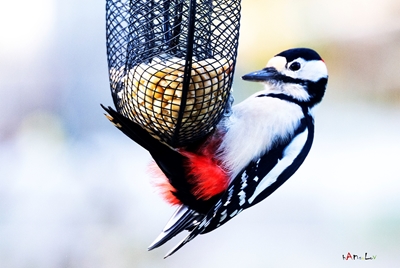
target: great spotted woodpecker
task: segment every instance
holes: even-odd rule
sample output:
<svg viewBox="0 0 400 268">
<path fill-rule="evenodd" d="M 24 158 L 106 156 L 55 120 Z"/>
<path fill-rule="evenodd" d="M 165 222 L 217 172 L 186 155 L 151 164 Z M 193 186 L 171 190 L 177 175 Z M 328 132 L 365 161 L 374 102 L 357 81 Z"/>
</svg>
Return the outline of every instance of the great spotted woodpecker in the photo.
<svg viewBox="0 0 400 268">
<path fill-rule="evenodd" d="M 314 124 L 313 109 L 323 98 L 327 84 L 328 76 L 326 65 L 319 55 L 313 50 L 305 48 L 297 48 L 284 51 L 273 57 L 264 69 L 242 76 L 244 80 L 264 83 L 264 90 L 257 92 L 242 102 L 232 107 L 232 114 L 222 119 L 211 134 L 201 144 L 174 149 L 158 141 L 138 125 L 110 108 L 103 108 L 108 112 L 108 117 L 122 132 L 149 151 L 155 162 L 166 178 L 163 184 L 165 197 L 171 203 L 179 207 L 156 240 L 150 245 L 149 250 L 156 248 L 184 230 L 190 231 L 186 238 L 165 256 L 169 256 L 198 235 L 209 232 L 219 227 L 246 209 L 265 199 L 293 175 L 304 161 L 312 145 L 314 133 Z"/>
</svg>

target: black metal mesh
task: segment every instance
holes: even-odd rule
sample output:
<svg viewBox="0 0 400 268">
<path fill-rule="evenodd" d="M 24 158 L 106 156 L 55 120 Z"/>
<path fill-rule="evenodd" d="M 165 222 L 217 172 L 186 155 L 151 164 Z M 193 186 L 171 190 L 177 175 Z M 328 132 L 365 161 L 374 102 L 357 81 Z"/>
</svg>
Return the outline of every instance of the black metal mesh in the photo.
<svg viewBox="0 0 400 268">
<path fill-rule="evenodd" d="M 238 45 L 240 14 L 240 0 L 106 0 L 107 22 L 107 49 L 111 89 L 117 111 L 140 125 L 157 138 L 173 147 L 184 146 L 199 139 L 211 131 L 221 118 L 228 103 L 233 77 Z"/>
</svg>

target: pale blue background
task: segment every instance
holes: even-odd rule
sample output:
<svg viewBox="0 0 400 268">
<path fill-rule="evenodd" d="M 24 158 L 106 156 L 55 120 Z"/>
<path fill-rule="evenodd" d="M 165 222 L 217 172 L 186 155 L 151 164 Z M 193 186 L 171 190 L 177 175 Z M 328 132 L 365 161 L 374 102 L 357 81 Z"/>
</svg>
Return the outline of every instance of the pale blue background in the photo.
<svg viewBox="0 0 400 268">
<path fill-rule="evenodd" d="M 259 85 L 240 81 L 240 75 L 262 68 L 271 56 L 289 47 L 308 46 L 318 50 L 328 64 L 330 79 L 327 94 L 316 115 L 316 134 L 313 149 L 302 167 L 288 182 L 269 198 L 214 232 L 197 238 L 169 259 L 163 260 L 163 256 L 179 239 L 149 253 L 146 248 L 158 234 L 174 210 L 155 194 L 146 171 L 150 158 L 146 152 L 115 129 L 104 117 L 99 104 L 113 105 L 109 91 L 105 44 L 105 1 L 22 0 L 2 2 L 0 24 L 0 267 L 301 267 L 395 267 L 400 265 L 400 166 L 399 161 L 400 141 L 400 3 L 395 0 L 372 1 L 262 0 L 244 1 L 239 55 L 234 91 L 237 102 L 259 89 Z M 342 261 L 342 255 L 347 253 L 377 255 L 375 261 Z"/>
</svg>

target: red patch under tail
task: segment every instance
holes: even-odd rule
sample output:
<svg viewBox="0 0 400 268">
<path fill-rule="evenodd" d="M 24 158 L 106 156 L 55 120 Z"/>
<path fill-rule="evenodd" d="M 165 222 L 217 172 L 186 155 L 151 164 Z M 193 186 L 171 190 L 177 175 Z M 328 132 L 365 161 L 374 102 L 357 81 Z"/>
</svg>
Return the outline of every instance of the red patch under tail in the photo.
<svg viewBox="0 0 400 268">
<path fill-rule="evenodd" d="M 227 173 L 215 158 L 216 151 L 220 144 L 223 136 L 220 132 L 216 131 L 194 152 L 180 152 L 190 160 L 186 167 L 189 172 L 189 182 L 193 185 L 192 192 L 196 199 L 207 200 L 223 192 L 228 188 L 229 180 Z"/>
<path fill-rule="evenodd" d="M 221 193 L 227 189 L 229 182 L 228 178 L 225 171 L 208 155 L 197 154 L 188 152 L 180 152 L 184 155 L 190 159 L 187 167 L 188 171 L 189 182 L 193 186 L 192 190 L 192 194 L 198 199 L 207 200 Z"/>
</svg>

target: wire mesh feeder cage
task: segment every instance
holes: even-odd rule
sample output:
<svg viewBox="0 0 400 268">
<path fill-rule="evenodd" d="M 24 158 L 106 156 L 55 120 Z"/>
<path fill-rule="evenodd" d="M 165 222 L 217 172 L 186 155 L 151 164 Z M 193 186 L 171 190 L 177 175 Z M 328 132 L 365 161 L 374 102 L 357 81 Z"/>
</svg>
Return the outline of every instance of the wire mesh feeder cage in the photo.
<svg viewBox="0 0 400 268">
<path fill-rule="evenodd" d="M 222 117 L 226 108 L 230 103 L 229 99 L 237 53 L 240 21 L 240 0 L 107 0 L 106 4 L 107 18 L 107 51 L 111 89 L 114 102 L 118 112 L 142 126 L 153 136 L 173 147 L 185 146 L 202 138 L 212 130 Z"/>
</svg>

